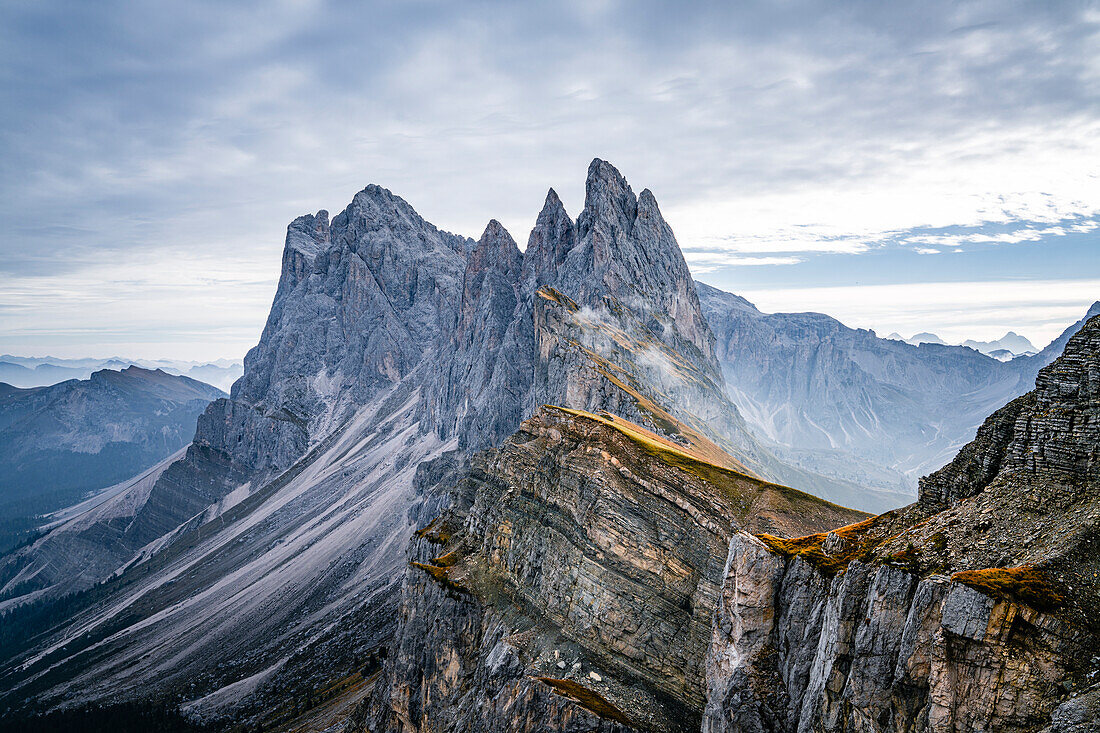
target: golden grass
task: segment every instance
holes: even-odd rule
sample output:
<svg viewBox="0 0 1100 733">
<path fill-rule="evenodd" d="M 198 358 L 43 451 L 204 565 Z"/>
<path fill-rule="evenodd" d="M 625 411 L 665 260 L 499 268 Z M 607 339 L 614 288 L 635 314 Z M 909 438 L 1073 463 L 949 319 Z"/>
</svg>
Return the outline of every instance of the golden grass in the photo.
<svg viewBox="0 0 1100 733">
<path fill-rule="evenodd" d="M 916 571 L 919 567 L 919 552 L 911 543 L 904 549 L 893 553 L 886 557 L 888 562 Z"/>
<path fill-rule="evenodd" d="M 796 538 L 783 538 L 764 533 L 756 535 L 771 551 L 789 557 L 800 557 L 830 577 L 844 571 L 849 564 L 890 539 L 889 537 L 880 537 L 870 531 L 880 524 L 886 515 L 880 515 L 859 522 L 830 530 L 845 541 L 842 550 L 834 555 L 825 554 L 823 546 L 829 532 L 823 532 Z"/>
<path fill-rule="evenodd" d="M 457 583 L 449 577 L 449 568 L 413 561 L 410 565 L 424 571 L 443 587 L 453 590 L 465 593 L 469 592 L 467 588 Z"/>
<path fill-rule="evenodd" d="M 570 680 L 546 677 L 534 678 L 550 686 L 557 694 L 570 699 L 602 718 L 613 720 L 623 725 L 634 727 L 632 721 L 618 708 L 598 693 L 575 682 Z"/>
<path fill-rule="evenodd" d="M 542 287 L 537 292 L 538 296 L 546 300 L 565 306 L 568 310 L 573 311 L 579 310 L 579 305 L 570 298 L 554 288 L 550 287 Z"/>
<path fill-rule="evenodd" d="M 959 582 L 986 594 L 996 597 L 1006 597 L 1023 603 L 1039 610 L 1053 610 L 1064 604 L 1065 600 L 1058 592 L 1042 570 L 1034 565 L 1024 565 L 1010 568 L 990 568 L 960 571 L 953 574 L 951 580 Z"/>
<path fill-rule="evenodd" d="M 651 400 L 604 368 L 597 367 L 597 370 L 617 387 L 634 399 L 638 408 L 652 419 L 654 424 L 666 432 L 679 434 L 690 442 L 690 452 L 700 460 L 727 468 L 742 474 L 756 477 L 744 465 L 708 438 L 679 420 Z M 640 426 L 635 426 L 640 430 L 653 436 L 661 442 L 672 447 L 683 450 L 684 447 Z M 592 355 L 598 359 L 604 361 L 600 356 Z"/>
<path fill-rule="evenodd" d="M 597 415 L 580 410 L 551 406 L 547 407 L 612 428 L 628 439 L 648 456 L 691 475 L 716 489 L 732 511 L 743 517 L 767 517 L 782 526 L 808 528 L 838 524 L 866 514 L 845 508 L 798 490 L 769 482 L 737 470 L 713 463 L 706 454 L 691 446 L 683 446 L 667 438 L 618 416 L 607 413 Z"/>
<path fill-rule="evenodd" d="M 453 566 L 458 563 L 461 557 L 458 551 L 452 551 L 429 561 L 434 566 L 442 568 L 448 568 Z"/>
<path fill-rule="evenodd" d="M 416 531 L 413 535 L 417 538 L 424 539 L 435 544 L 445 544 L 451 540 L 452 532 L 442 517 L 436 517 L 426 526 Z"/>
<path fill-rule="evenodd" d="M 553 407 L 573 416 L 588 419 L 612 428 L 626 437 L 641 448 L 646 454 L 681 469 L 706 481 L 719 485 L 723 485 L 731 475 L 762 484 L 768 483 L 754 476 L 714 463 L 692 447 L 683 446 L 667 438 L 623 418 L 609 413 L 598 415 L 584 411 L 560 407 Z"/>
</svg>

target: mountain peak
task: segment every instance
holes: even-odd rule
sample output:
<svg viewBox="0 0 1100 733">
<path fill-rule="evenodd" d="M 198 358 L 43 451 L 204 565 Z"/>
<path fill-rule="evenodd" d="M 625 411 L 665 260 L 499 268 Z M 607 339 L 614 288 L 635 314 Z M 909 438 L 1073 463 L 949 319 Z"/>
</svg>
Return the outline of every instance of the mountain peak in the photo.
<svg viewBox="0 0 1100 733">
<path fill-rule="evenodd" d="M 597 157 L 592 160 L 589 166 L 587 176 L 587 185 L 591 186 L 602 182 L 620 187 L 630 188 L 625 179 L 616 167 L 609 162 Z"/>
<path fill-rule="evenodd" d="M 542 211 L 559 209 L 564 211 L 564 207 L 556 191 L 553 187 L 550 187 L 545 198 Z"/>
<path fill-rule="evenodd" d="M 314 214 L 300 216 L 293 220 L 288 227 L 285 247 L 299 252 L 311 260 L 327 246 L 329 227 L 329 216 L 327 211 L 323 209 Z"/>
<path fill-rule="evenodd" d="M 554 189 L 550 188 L 529 237 L 524 257 L 524 279 L 532 281 L 532 292 L 540 286 L 555 282 L 555 275 L 575 241 L 575 226 Z"/>
<path fill-rule="evenodd" d="M 502 266 L 514 259 L 519 260 L 522 256 L 515 241 L 503 225 L 497 219 L 491 219 L 487 225 L 482 235 L 473 248 L 470 258 L 470 267 L 476 270 L 494 264 Z"/>
<path fill-rule="evenodd" d="M 637 200 L 627 181 L 613 165 L 596 157 L 589 166 L 586 184 L 586 196 L 585 207 L 578 221 L 578 227 L 582 237 L 593 228 L 595 222 L 601 220 L 628 232 L 637 210 Z"/>
<path fill-rule="evenodd" d="M 376 184 L 370 184 L 354 196 L 351 204 L 333 222 L 334 228 L 341 228 L 357 219 L 366 230 L 384 229 L 394 232 L 411 233 L 417 231 L 423 231 L 446 234 L 422 217 L 406 200 L 387 189 Z M 470 240 L 462 238 L 468 244 Z M 458 243 L 449 243 L 454 247 Z"/>
</svg>

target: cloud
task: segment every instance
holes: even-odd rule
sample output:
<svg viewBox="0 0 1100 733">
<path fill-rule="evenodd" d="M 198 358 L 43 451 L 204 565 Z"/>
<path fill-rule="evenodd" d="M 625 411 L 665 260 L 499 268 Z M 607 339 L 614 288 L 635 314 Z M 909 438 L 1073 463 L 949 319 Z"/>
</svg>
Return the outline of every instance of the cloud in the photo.
<svg viewBox="0 0 1100 733">
<path fill-rule="evenodd" d="M 704 272 L 723 267 L 792 265 L 802 262 L 803 258 L 795 256 L 742 256 L 737 254 L 711 251 L 703 251 L 692 250 L 684 252 L 684 257 L 692 271 L 696 273 Z"/>
<path fill-rule="evenodd" d="M 725 254 L 693 261 L 697 267 L 808 264 L 808 254 L 859 254 L 913 235 L 946 238 L 912 246 L 971 246 L 944 228 L 973 228 L 965 236 L 1050 236 L 1100 215 L 1100 111 L 1095 103 L 1100 77 L 1100 27 L 1095 10 L 1071 3 L 932 2 L 913 5 L 815 2 L 711 4 L 636 2 L 565 3 L 323 2 L 136 4 L 109 1 L 75 5 L 47 0 L 0 7 L 0 270 L 5 278 L 113 276 L 107 264 L 144 256 L 155 262 L 233 260 L 274 282 L 286 222 L 321 207 L 338 212 L 367 182 L 383 183 L 442 228 L 476 236 L 491 216 L 502 220 L 522 244 L 550 184 L 576 215 L 583 198 L 583 171 L 593 155 L 612 160 L 637 184 L 653 189 L 686 251 Z M 58 340 L 68 328 L 105 322 L 122 289 L 69 313 L 55 310 Z M 257 337 L 271 292 L 222 318 Z M 182 276 L 170 265 L 155 275 L 167 289 Z M 1022 224 L 1013 234 L 986 228 Z"/>
<path fill-rule="evenodd" d="M 822 311 L 852 327 L 869 328 L 880 334 L 931 331 L 950 343 L 960 343 L 966 339 L 993 340 L 1012 330 L 1027 336 L 1035 345 L 1042 346 L 1054 339 L 1069 325 L 1084 316 L 1091 304 L 1100 298 L 1100 278 L 1055 280 L 1013 281 L 928 282 L 859 286 L 744 289 L 739 293 L 766 312 Z"/>
</svg>

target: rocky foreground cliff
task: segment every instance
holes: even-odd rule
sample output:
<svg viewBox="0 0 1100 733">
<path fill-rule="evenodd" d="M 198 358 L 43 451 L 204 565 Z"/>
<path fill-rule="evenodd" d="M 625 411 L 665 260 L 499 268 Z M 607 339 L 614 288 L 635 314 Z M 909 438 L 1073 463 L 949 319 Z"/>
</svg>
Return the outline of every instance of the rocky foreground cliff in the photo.
<svg viewBox="0 0 1100 733">
<path fill-rule="evenodd" d="M 546 406 L 500 447 L 477 455 L 469 466 L 425 473 L 423 491 L 447 493 L 448 509 L 425 524 L 412 543 L 399 620 L 388 664 L 372 701 L 359 711 L 358 727 L 371 730 L 553 731 L 634 728 L 653 730 L 698 730 L 705 697 L 705 658 L 722 584 L 726 548 L 735 529 L 791 534 L 843 524 L 863 515 L 751 476 L 709 441 L 683 425 L 679 443 L 616 416 Z"/>
<path fill-rule="evenodd" d="M 786 540 L 771 533 L 738 532 L 731 541 L 720 605 L 707 660 L 708 694 L 703 731 L 1093 731 L 1100 717 L 1100 505 L 1100 317 L 1094 317 L 1068 342 L 1062 356 L 1039 373 L 1034 390 L 993 414 L 951 464 L 922 480 L 919 503 L 827 533 Z"/>
</svg>

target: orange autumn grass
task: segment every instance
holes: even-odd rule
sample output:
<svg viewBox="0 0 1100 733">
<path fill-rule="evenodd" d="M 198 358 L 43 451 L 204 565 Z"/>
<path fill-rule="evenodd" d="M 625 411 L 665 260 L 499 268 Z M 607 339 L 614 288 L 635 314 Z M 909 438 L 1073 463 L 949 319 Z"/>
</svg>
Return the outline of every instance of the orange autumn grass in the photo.
<svg viewBox="0 0 1100 733">
<path fill-rule="evenodd" d="M 974 570 L 966 570 L 954 573 L 951 579 L 991 596 L 1011 598 L 1039 610 L 1052 610 L 1062 605 L 1065 600 L 1055 589 L 1053 585 L 1041 569 L 1033 565 L 1023 565 L 1018 567 L 1002 568 L 989 568 Z"/>
</svg>

